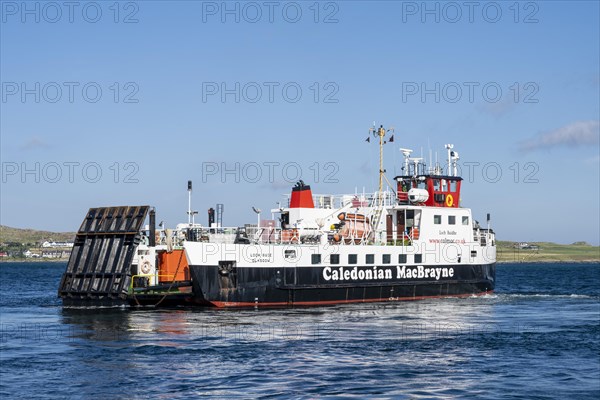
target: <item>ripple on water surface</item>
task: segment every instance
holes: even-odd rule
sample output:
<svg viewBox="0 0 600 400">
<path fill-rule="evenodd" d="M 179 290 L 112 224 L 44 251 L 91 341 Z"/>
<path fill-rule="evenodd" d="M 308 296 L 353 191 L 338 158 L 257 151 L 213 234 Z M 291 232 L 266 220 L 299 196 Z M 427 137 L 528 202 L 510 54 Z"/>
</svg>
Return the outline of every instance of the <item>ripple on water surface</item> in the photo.
<svg viewBox="0 0 600 400">
<path fill-rule="evenodd" d="M 55 294 L 65 265 L 50 263 L 21 264 L 1 263 L 0 268 L 1 341 L 0 392 L 3 397 L 94 398 L 188 398 L 200 395 L 258 397 L 285 395 L 309 398 L 322 395 L 428 398 L 437 397 L 526 398 L 596 398 L 600 396 L 600 281 L 599 264 L 562 265 L 558 264 L 499 264 L 497 293 L 481 297 L 430 300 L 389 304 L 363 304 L 304 309 L 274 310 L 125 309 L 63 309 Z"/>
</svg>

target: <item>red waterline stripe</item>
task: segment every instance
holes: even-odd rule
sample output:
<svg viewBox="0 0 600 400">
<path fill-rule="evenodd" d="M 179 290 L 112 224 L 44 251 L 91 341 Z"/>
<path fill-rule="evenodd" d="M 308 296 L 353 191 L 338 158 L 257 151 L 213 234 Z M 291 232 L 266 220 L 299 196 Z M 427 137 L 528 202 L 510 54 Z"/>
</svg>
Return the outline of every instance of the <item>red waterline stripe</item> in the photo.
<svg viewBox="0 0 600 400">
<path fill-rule="evenodd" d="M 239 307 L 276 307 L 299 306 L 308 306 L 331 305 L 340 304 L 363 303 L 384 302 L 422 300 L 440 298 L 464 298 L 474 296 L 481 296 L 490 294 L 494 291 L 486 291 L 482 292 L 469 294 L 447 295 L 425 296 L 394 298 L 365 299 L 349 300 L 312 301 L 296 302 L 291 303 L 285 302 L 228 302 L 214 301 L 208 302 L 218 308 Z"/>
</svg>

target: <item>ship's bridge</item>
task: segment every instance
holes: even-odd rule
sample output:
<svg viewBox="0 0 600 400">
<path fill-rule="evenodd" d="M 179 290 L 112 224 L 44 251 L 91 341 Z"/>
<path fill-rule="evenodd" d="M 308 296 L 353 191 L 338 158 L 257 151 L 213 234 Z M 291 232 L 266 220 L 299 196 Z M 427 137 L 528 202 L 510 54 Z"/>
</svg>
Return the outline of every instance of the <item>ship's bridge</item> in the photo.
<svg viewBox="0 0 600 400">
<path fill-rule="evenodd" d="M 458 208 L 460 205 L 460 194 L 462 178 L 455 176 L 433 175 L 420 175 L 416 176 L 399 176 L 395 177 L 397 184 L 398 202 L 401 204 L 418 204 L 426 206 L 441 207 L 449 207 Z"/>
<path fill-rule="evenodd" d="M 436 162 L 434 167 L 427 169 L 422 157 L 415 158 L 411 157 L 412 149 L 400 149 L 404 156 L 404 165 L 402 169 L 405 173 L 394 178 L 397 182 L 397 194 L 399 204 L 414 204 L 423 206 L 457 208 L 460 207 L 460 194 L 462 178 L 458 176 L 458 168 L 457 163 L 459 159 L 459 155 L 452 144 L 446 144 L 445 147 L 448 153 L 448 161 L 446 174 L 444 173 L 441 166 Z"/>
</svg>

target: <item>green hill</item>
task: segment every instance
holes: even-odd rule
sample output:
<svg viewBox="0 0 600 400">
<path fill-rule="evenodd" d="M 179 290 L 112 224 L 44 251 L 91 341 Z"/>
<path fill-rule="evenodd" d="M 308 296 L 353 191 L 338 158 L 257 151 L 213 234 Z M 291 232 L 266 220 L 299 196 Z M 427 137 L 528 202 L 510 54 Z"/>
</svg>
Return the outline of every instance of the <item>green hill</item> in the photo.
<svg viewBox="0 0 600 400">
<path fill-rule="evenodd" d="M 518 243 L 506 241 L 497 241 L 497 260 L 500 262 L 565 262 L 600 261 L 600 247 L 590 245 L 584 242 L 577 242 L 567 245 L 548 242 L 528 242 L 530 248 L 523 249 L 519 248 Z"/>
<path fill-rule="evenodd" d="M 518 246 L 518 242 L 504 241 L 497 241 L 497 261 L 502 262 L 547 262 L 554 261 L 561 262 L 600 261 L 600 247 L 590 245 L 584 242 L 577 242 L 567 245 L 545 242 L 529 242 L 529 248 L 523 249 Z M 44 241 L 67 242 L 73 242 L 76 232 L 53 232 L 14 228 L 0 225 L 0 250 L 20 258 L 23 251 L 41 246 Z"/>
<path fill-rule="evenodd" d="M 75 232 L 61 232 L 63 233 L 56 232 L 40 231 L 32 229 L 22 229 L 9 227 L 0 225 L 0 245 L 4 246 L 16 244 L 34 246 L 39 245 L 45 241 L 66 242 L 73 242 L 76 234 Z"/>
</svg>

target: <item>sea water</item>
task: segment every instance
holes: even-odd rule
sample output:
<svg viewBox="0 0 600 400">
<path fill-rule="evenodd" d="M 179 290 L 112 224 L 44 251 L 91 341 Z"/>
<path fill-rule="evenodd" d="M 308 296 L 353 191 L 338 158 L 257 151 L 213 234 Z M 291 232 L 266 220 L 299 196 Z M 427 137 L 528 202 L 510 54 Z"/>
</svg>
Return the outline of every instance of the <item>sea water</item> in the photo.
<svg viewBox="0 0 600 400">
<path fill-rule="evenodd" d="M 498 264 L 496 293 L 487 296 L 309 308 L 266 310 L 223 310 L 184 308 L 162 309 L 143 308 L 73 309 L 63 308 L 56 294 L 65 263 L 0 263 L 0 397 L 5 398 L 90 398 L 99 399 L 192 398 L 200 396 L 253 398 L 279 396 L 312 398 L 322 396 L 418 398 L 459 398 L 600 399 L 600 265 L 596 263 L 568 264 Z"/>
</svg>

